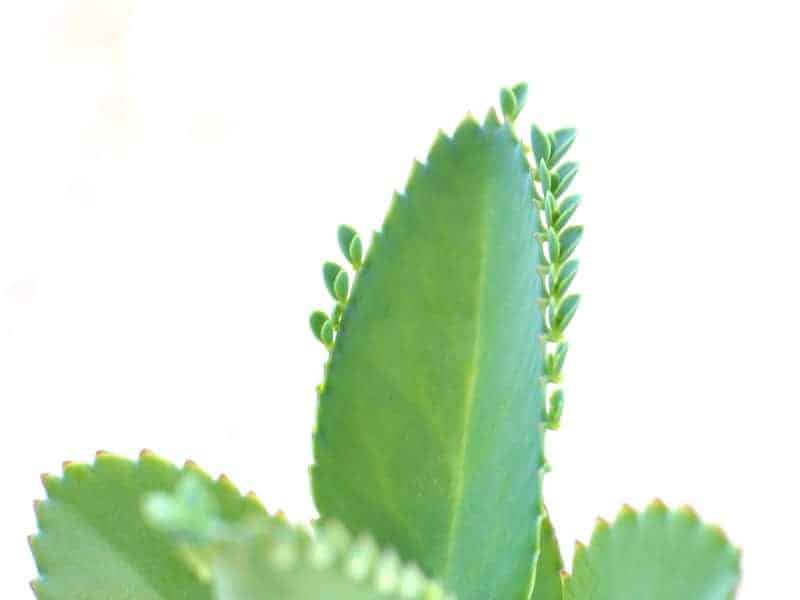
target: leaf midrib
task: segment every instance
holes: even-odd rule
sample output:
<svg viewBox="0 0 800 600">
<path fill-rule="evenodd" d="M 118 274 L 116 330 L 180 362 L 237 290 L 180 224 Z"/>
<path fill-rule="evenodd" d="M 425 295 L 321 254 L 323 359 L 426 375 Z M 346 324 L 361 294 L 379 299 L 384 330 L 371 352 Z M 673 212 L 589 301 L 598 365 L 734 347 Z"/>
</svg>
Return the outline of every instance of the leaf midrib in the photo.
<svg viewBox="0 0 800 600">
<path fill-rule="evenodd" d="M 462 437 L 458 467 L 455 472 L 456 476 L 454 487 L 458 493 L 454 497 L 456 504 L 453 511 L 448 531 L 448 544 L 442 571 L 444 580 L 449 582 L 453 561 L 453 557 L 456 547 L 456 533 L 461 519 L 464 502 L 465 476 L 465 468 L 470 439 L 471 423 L 476 394 L 475 394 L 479 370 L 479 363 L 482 345 L 483 321 L 482 317 L 485 301 L 486 266 L 488 261 L 488 222 L 490 212 L 488 208 L 486 199 L 488 195 L 483 189 L 484 206 L 483 217 L 480 223 L 480 260 L 475 289 L 477 293 L 476 330 L 471 363 L 471 367 L 467 375 L 466 398 L 464 417 L 462 423 Z"/>
</svg>

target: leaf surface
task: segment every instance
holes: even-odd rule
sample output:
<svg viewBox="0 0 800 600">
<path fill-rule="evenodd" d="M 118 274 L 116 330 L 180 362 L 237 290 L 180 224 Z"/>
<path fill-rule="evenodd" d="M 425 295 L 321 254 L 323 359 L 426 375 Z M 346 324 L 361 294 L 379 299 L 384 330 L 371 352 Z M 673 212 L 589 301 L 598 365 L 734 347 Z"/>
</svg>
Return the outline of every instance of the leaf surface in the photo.
<svg viewBox="0 0 800 600">
<path fill-rule="evenodd" d="M 31 538 L 31 545 L 40 576 L 32 585 L 39 600 L 212 600 L 211 587 L 194 573 L 180 556 L 168 536 L 154 531 L 144 523 L 141 509 L 144 497 L 152 492 L 171 490 L 182 473 L 191 472 L 207 479 L 222 514 L 231 520 L 262 514 L 263 510 L 256 500 L 242 497 L 226 479 L 213 482 L 191 463 L 180 469 L 146 451 L 137 463 L 102 452 L 92 465 L 67 463 L 62 477 L 44 477 L 47 499 L 35 505 L 39 532 Z"/>
<path fill-rule="evenodd" d="M 670 511 L 660 502 L 653 502 L 641 515 L 628 508 L 624 509 L 612 525 L 600 521 L 593 534 L 590 545 L 577 547 L 573 564 L 573 574 L 566 579 L 565 600 L 729 600 L 733 597 L 740 575 L 740 558 L 738 550 L 731 545 L 719 529 L 704 525 L 693 511 L 687 508 Z"/>
<path fill-rule="evenodd" d="M 537 271 L 541 258 L 535 235 L 538 228 L 529 165 L 515 134 L 492 113 L 482 125 L 468 117 L 450 138 L 439 134 L 424 165 L 416 162 L 404 193 L 396 195 L 380 232 L 376 234 L 356 278 L 326 370 L 320 394 L 312 473 L 314 498 L 322 516 L 338 519 L 354 532 L 370 531 L 380 543 L 396 547 L 405 560 L 417 561 L 428 574 L 440 580 L 462 600 L 525 600 L 529 598 L 541 506 L 540 484 L 543 395 L 542 317 L 536 303 L 543 293 Z"/>
</svg>

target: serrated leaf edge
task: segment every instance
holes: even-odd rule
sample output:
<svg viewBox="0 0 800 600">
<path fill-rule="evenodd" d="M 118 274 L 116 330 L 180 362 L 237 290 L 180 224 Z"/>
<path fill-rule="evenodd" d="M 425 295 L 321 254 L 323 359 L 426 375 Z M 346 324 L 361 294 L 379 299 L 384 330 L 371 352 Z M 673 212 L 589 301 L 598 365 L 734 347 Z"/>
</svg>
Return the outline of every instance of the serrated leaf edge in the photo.
<svg viewBox="0 0 800 600">
<path fill-rule="evenodd" d="M 592 554 L 600 539 L 612 532 L 615 528 L 633 525 L 637 527 L 641 526 L 646 519 L 659 518 L 665 522 L 670 518 L 681 518 L 696 528 L 695 534 L 699 536 L 707 536 L 718 544 L 734 554 L 736 562 L 736 569 L 737 575 L 741 575 L 741 561 L 742 551 L 741 547 L 733 545 L 728 536 L 719 525 L 706 523 L 690 505 L 683 505 L 677 508 L 670 509 L 662 500 L 655 498 L 647 504 L 644 510 L 638 511 L 628 504 L 623 504 L 613 521 L 609 523 L 605 518 L 597 517 L 588 545 L 576 539 L 572 565 L 573 573 L 578 563 Z M 572 578 L 574 574 L 563 571 L 562 580 L 565 587 Z"/>
<path fill-rule="evenodd" d="M 116 463 L 140 469 L 149 465 L 157 465 L 162 468 L 174 469 L 178 472 L 182 471 L 193 474 L 208 483 L 219 486 L 227 492 L 238 496 L 253 509 L 266 515 L 266 509 L 255 493 L 251 491 L 243 495 L 226 474 L 221 474 L 215 479 L 191 460 L 186 460 L 182 468 L 147 449 L 142 449 L 137 460 L 132 460 L 123 456 L 102 450 L 98 450 L 92 463 L 77 462 L 66 460 L 62 465 L 62 472 L 60 476 L 49 473 L 42 473 L 41 479 L 47 498 L 34 500 L 34 508 L 37 524 L 37 532 L 28 536 L 28 543 L 40 576 L 30 582 L 30 587 L 38 597 L 38 585 L 48 574 L 37 549 L 38 540 L 47 534 L 47 528 L 42 525 L 41 512 L 54 497 L 59 486 L 70 480 L 77 481 L 91 475 L 97 468 Z"/>
</svg>

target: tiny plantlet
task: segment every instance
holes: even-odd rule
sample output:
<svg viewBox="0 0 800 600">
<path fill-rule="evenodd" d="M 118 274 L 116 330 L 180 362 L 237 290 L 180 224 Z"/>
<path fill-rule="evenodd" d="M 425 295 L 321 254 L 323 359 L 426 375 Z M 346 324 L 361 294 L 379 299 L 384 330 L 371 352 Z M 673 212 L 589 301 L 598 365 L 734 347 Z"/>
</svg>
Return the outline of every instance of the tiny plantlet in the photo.
<svg viewBox="0 0 800 600">
<path fill-rule="evenodd" d="M 577 543 L 571 568 L 566 571 L 544 501 L 543 486 L 549 466 L 544 453 L 544 435 L 559 428 L 565 401 L 560 385 L 568 347 L 564 337 L 580 302 L 573 290 L 582 226 L 571 223 L 582 198 L 569 192 L 579 167 L 565 158 L 576 137 L 573 128 L 547 132 L 534 125 L 523 141 L 514 124 L 525 103 L 528 88 L 522 84 L 500 91 L 501 117 L 492 109 L 481 122 L 468 115 L 450 137 L 439 132 L 425 162 L 415 162 L 404 192 L 395 194 L 383 225 L 367 244 L 351 227 L 340 226 L 337 237 L 345 263 L 326 262 L 321 271 L 334 308 L 311 313 L 311 330 L 328 351 L 313 438 L 312 493 L 321 518 L 308 526 L 291 525 L 280 513 L 268 513 L 253 494 L 242 495 L 225 476 L 213 480 L 190 461 L 179 468 L 144 450 L 136 462 L 101 451 L 92 465 L 65 463 L 62 476 L 43 476 L 46 499 L 35 504 L 39 532 L 29 539 L 40 575 L 31 587 L 41 600 L 445 600 L 733 600 L 740 576 L 740 553 L 717 527 L 704 525 L 690 508 L 671 509 L 656 500 L 639 513 L 626 505 L 613 522 L 599 520 L 587 545 Z"/>
</svg>

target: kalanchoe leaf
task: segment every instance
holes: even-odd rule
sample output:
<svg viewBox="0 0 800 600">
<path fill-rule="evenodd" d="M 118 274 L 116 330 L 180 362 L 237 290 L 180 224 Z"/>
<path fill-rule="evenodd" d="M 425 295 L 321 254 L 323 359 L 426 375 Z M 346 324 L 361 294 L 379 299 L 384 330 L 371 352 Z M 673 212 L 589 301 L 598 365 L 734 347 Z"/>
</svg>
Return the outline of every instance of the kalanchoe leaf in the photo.
<svg viewBox="0 0 800 600">
<path fill-rule="evenodd" d="M 556 283 L 553 289 L 553 297 L 560 298 L 565 294 L 576 275 L 579 267 L 579 261 L 575 259 L 566 262 L 559 270 Z"/>
<path fill-rule="evenodd" d="M 332 345 L 334 340 L 334 331 L 335 327 L 332 321 L 328 319 L 323 325 L 321 329 L 320 335 L 320 339 L 325 346 L 329 348 L 333 346 Z"/>
<path fill-rule="evenodd" d="M 212 589 L 177 553 L 170 537 L 148 527 L 141 512 L 143 502 L 151 493 L 171 491 L 182 476 L 188 475 L 204 481 L 215 508 L 229 523 L 266 514 L 257 500 L 241 496 L 225 477 L 214 481 L 190 462 L 180 470 L 149 452 L 143 452 L 138 463 L 106 453 L 99 453 L 93 465 L 66 462 L 63 477 L 43 476 L 48 499 L 36 504 L 36 511 L 39 533 L 31 538 L 31 545 L 40 576 L 32 585 L 39 600 L 101 600 L 131 598 L 139 600 L 212 599 Z M 191 490 L 184 490 L 184 494 L 191 499 Z M 162 507 L 162 517 L 168 508 Z"/>
<path fill-rule="evenodd" d="M 500 101 L 501 109 L 505 118 L 509 121 L 513 121 L 517 115 L 518 109 L 517 100 L 513 91 L 509 88 L 502 88 L 500 92 Z"/>
<path fill-rule="evenodd" d="M 549 188 L 550 186 L 551 193 L 558 190 L 560 182 L 560 178 L 557 172 L 550 170 L 550 183 Z"/>
<path fill-rule="evenodd" d="M 520 82 L 515 85 L 511 88 L 515 98 L 516 104 L 517 109 L 514 116 L 516 118 L 520 113 L 523 109 L 526 103 L 528 95 L 528 84 L 524 82 Z"/>
<path fill-rule="evenodd" d="M 559 257 L 559 261 L 566 261 L 573 253 L 577 247 L 583 235 L 583 226 L 578 225 L 565 228 L 559 235 L 560 252 Z"/>
<path fill-rule="evenodd" d="M 553 151 L 556 147 L 557 141 L 554 132 L 547 132 L 546 135 L 550 143 L 551 149 L 551 158 L 548 162 L 548 166 L 551 166 L 555 163 L 552 159 Z"/>
<path fill-rule="evenodd" d="M 574 316 L 577 310 L 580 299 L 579 294 L 572 294 L 574 295 L 567 296 L 560 304 L 556 312 L 553 324 L 554 327 L 557 332 L 563 334 L 563 333 Z"/>
<path fill-rule="evenodd" d="M 555 430 L 559 429 L 560 425 L 560 420 L 563 412 L 564 400 L 563 390 L 559 389 L 551 394 L 548 404 L 547 421 L 547 425 L 548 429 Z"/>
<path fill-rule="evenodd" d="M 343 302 L 347 300 L 349 289 L 349 277 L 346 271 L 341 270 L 334 280 L 334 298 L 340 302 Z"/>
<path fill-rule="evenodd" d="M 548 191 L 544 198 L 544 211 L 546 220 L 548 227 L 553 227 L 556 220 L 556 200 L 552 193 Z"/>
<path fill-rule="evenodd" d="M 338 264 L 331 262 L 325 262 L 323 266 L 323 277 L 327 290 L 334 299 L 338 299 L 336 293 L 334 285 L 337 277 L 343 270 Z"/>
<path fill-rule="evenodd" d="M 341 519 L 353 533 L 368 531 L 382 544 L 395 547 L 403 560 L 417 562 L 426 574 L 438 578 L 461 600 L 496 598 L 523 600 L 530 590 L 540 511 L 541 416 L 544 411 L 542 317 L 535 304 L 543 295 L 537 270 L 543 259 L 534 238 L 537 228 L 529 163 L 522 145 L 507 125 L 488 117 L 483 125 L 467 118 L 451 137 L 439 135 L 424 165 L 415 168 L 403 194 L 397 194 L 380 231 L 375 235 L 353 291 L 320 390 L 312 478 L 315 501 L 322 517 Z M 509 326 L 508 306 L 516 307 L 513 326 Z"/>
<path fill-rule="evenodd" d="M 544 133 L 534 124 L 531 128 L 531 145 L 537 166 L 543 159 L 546 163 L 550 160 L 551 148 L 551 142 L 547 135 Z"/>
<path fill-rule="evenodd" d="M 545 196 L 550 191 L 551 187 L 551 181 L 550 172 L 544 160 L 542 158 L 539 162 L 538 171 L 537 171 L 543 195 Z"/>
<path fill-rule="evenodd" d="M 566 128 L 564 129 L 560 129 L 552 133 L 553 149 L 552 153 L 548 162 L 549 166 L 555 166 L 569 150 L 574 142 L 576 137 L 576 130 L 573 128 Z"/>
<path fill-rule="evenodd" d="M 339 247 L 345 259 L 350 260 L 350 245 L 353 238 L 357 236 L 355 229 L 348 225 L 340 225 L 337 231 L 337 239 Z"/>
<path fill-rule="evenodd" d="M 548 255 L 549 262 L 552 264 L 556 264 L 560 261 L 561 247 L 559 237 L 554 229 L 549 229 L 547 233 Z"/>
<path fill-rule="evenodd" d="M 568 162 L 558 166 L 555 172 L 558 177 L 558 187 L 554 186 L 555 192 L 554 191 L 556 197 L 560 197 L 567 189 L 577 174 L 579 167 L 577 163 L 573 162 Z"/>
<path fill-rule="evenodd" d="M 322 341 L 321 331 L 323 326 L 329 319 L 328 315 L 324 311 L 317 310 L 311 313 L 310 320 L 310 326 L 313 334 L 318 340 Z"/>
<path fill-rule="evenodd" d="M 360 267 L 362 258 L 362 245 L 361 240 L 357 233 L 352 227 L 345 225 L 341 225 L 337 232 L 337 238 L 339 246 L 344 256 L 356 270 Z"/>
<path fill-rule="evenodd" d="M 554 226 L 557 231 L 561 230 L 565 227 L 569 220 L 580 205 L 581 199 L 581 195 L 571 195 L 558 204 L 557 211 L 557 217 Z"/>
<path fill-rule="evenodd" d="M 691 509 L 668 510 L 661 501 L 655 501 L 642 513 L 637 513 L 628 507 L 624 508 L 612 525 L 599 519 L 589 546 L 580 545 L 575 554 L 572 574 L 565 579 L 565 600 L 618 600 L 622 597 L 652 600 L 732 600 L 740 575 L 740 553 L 729 542 L 720 530 L 703 524 Z"/>
<path fill-rule="evenodd" d="M 361 239 L 358 235 L 354 235 L 350 243 L 348 253 L 349 259 L 353 267 L 357 269 L 361 267 L 363 256 L 363 251 Z"/>
<path fill-rule="evenodd" d="M 565 361 L 568 350 L 568 345 L 565 341 L 558 344 L 556 351 L 553 356 L 554 356 L 554 367 L 555 373 L 560 375 Z"/>
</svg>

